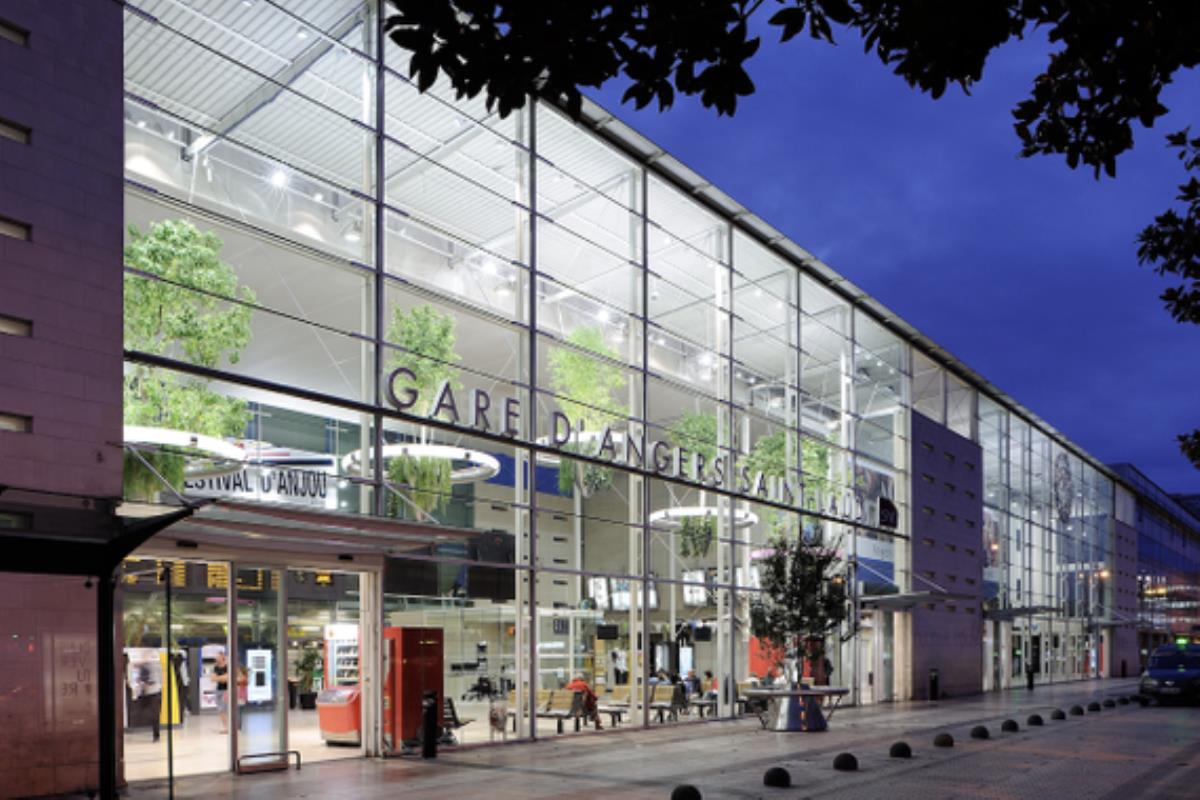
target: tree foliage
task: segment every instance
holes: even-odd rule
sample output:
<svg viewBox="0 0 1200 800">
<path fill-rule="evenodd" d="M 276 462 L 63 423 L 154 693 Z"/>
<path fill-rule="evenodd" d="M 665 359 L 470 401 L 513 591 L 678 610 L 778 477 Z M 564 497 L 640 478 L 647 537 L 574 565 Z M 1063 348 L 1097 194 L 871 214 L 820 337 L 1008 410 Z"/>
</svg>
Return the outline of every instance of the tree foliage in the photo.
<svg viewBox="0 0 1200 800">
<path fill-rule="evenodd" d="M 1086 165 L 1097 175 L 1115 176 L 1117 157 L 1133 147 L 1135 125 L 1148 128 L 1169 111 L 1160 97 L 1179 72 L 1200 63 L 1200 3 L 1193 0 L 690 0 L 686 2 L 616 0 L 390 0 L 395 10 L 384 23 L 392 40 L 410 52 L 409 72 L 423 92 L 443 75 L 460 98 L 484 95 L 487 107 L 506 116 L 536 95 L 561 103 L 575 117 L 581 113 L 583 88 L 595 88 L 614 78 L 626 81 L 625 102 L 668 109 L 679 95 L 697 96 L 703 105 L 729 116 L 755 87 L 746 67 L 762 44 L 751 19 L 758 12 L 783 43 L 802 38 L 833 44 L 844 33 L 910 85 L 936 99 L 954 84 L 967 93 L 982 76 L 988 57 L 1003 44 L 1043 31 L 1051 44 L 1046 64 L 1012 114 L 1022 156 L 1060 155 L 1070 168 Z M 1187 214 L 1164 213 L 1142 234 L 1139 258 L 1167 273 L 1191 276 L 1191 290 L 1169 290 L 1164 298 L 1176 320 L 1196 322 L 1200 315 L 1195 273 L 1200 247 L 1195 231 L 1195 178 L 1180 189 Z M 1188 172 L 1196 172 L 1194 149 L 1183 132 L 1171 135 L 1171 146 L 1182 148 Z M 1180 437 L 1185 452 L 1200 468 L 1200 432 Z"/>
<path fill-rule="evenodd" d="M 128 271 L 124 280 L 124 346 L 129 350 L 176 357 L 201 367 L 216 368 L 224 360 L 235 365 L 251 337 L 250 319 L 256 296 L 248 287 L 239 287 L 235 270 L 220 259 L 221 239 L 214 233 L 201 231 L 185 219 L 154 222 L 145 233 L 131 225 L 124 258 Z M 242 436 L 249 417 L 245 401 L 213 392 L 202 379 L 134 364 L 124 374 L 124 419 L 127 424 L 166 428 L 219 437 Z M 148 497 L 163 487 L 134 457 L 125 456 L 126 488 L 131 497 Z M 176 453 L 148 452 L 141 454 L 173 487 L 183 483 L 184 456 Z"/>
<path fill-rule="evenodd" d="M 718 451 L 718 421 L 713 413 L 685 412 L 667 430 L 667 439 L 670 444 L 702 456 L 709 465 L 716 458 Z M 677 534 L 680 556 L 685 557 L 693 556 L 706 557 L 716 533 L 717 520 L 715 516 L 686 516 L 679 519 L 679 529 Z M 684 464 L 680 468 L 686 471 L 690 465 Z M 691 475 L 692 480 L 699 480 L 699 475 Z"/>
<path fill-rule="evenodd" d="M 619 397 L 628 384 L 625 372 L 615 361 L 619 354 L 605 342 L 602 329 L 595 327 L 579 327 L 566 336 L 566 342 L 574 347 L 557 347 L 549 353 L 550 384 L 557 397 L 558 404 L 573 426 L 583 425 L 583 430 L 598 433 L 627 416 L 627 404 Z M 577 488 L 587 497 L 612 485 L 612 470 L 590 463 L 579 465 L 563 455 L 559 468 L 559 487 L 562 494 L 570 494 Z M 586 452 L 590 449 L 582 442 L 571 441 L 561 449 L 567 452 Z"/>
<path fill-rule="evenodd" d="M 1179 322 L 1200 324 L 1200 177 L 1200 137 L 1190 138 L 1187 129 L 1168 136 L 1169 146 L 1178 150 L 1178 155 L 1190 177 L 1178 189 L 1177 200 L 1183 205 L 1181 210 L 1170 209 L 1156 217 L 1155 221 L 1141 232 L 1138 241 L 1138 258 L 1141 263 L 1154 265 L 1155 272 L 1162 276 L 1178 278 L 1179 282 L 1163 291 L 1161 298 L 1172 317 Z M 1200 429 L 1178 436 L 1181 451 L 1200 469 Z"/>
<path fill-rule="evenodd" d="M 455 321 L 453 316 L 424 303 L 407 311 L 395 306 L 387 331 L 387 339 L 402 349 L 389 350 L 388 362 L 391 369 L 406 367 L 415 377 L 410 382 L 425 405 L 436 402 L 435 394 L 445 381 L 454 389 L 462 386 L 456 376 L 454 366 L 460 359 L 455 349 L 456 341 Z M 450 500 L 453 463 L 447 459 L 401 455 L 388 460 L 386 467 L 388 481 L 400 487 L 399 491 L 416 507 L 427 514 L 434 514 Z M 389 494 L 387 501 L 388 513 L 392 516 L 404 516 L 404 506 L 398 498 Z"/>
<path fill-rule="evenodd" d="M 837 547 L 826 547 L 783 536 L 774 536 L 770 543 L 770 555 L 758 560 L 762 592 L 751 602 L 751 630 L 754 635 L 769 644 L 768 650 L 780 658 L 803 655 L 819 663 L 824 655 L 827 637 L 839 633 L 848 615 L 848 595 Z"/>
</svg>

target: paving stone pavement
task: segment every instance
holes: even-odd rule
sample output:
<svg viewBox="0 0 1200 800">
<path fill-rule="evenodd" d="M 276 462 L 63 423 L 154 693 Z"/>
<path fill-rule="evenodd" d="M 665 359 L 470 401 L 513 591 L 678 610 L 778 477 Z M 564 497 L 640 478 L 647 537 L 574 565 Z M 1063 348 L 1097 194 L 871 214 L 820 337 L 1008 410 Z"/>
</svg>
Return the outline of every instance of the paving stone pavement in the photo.
<svg viewBox="0 0 1200 800">
<path fill-rule="evenodd" d="M 417 759 L 351 760 L 310 765 L 299 771 L 237 777 L 226 774 L 178 780 L 175 795 L 180 798 L 322 798 L 427 798 L 431 800 L 569 798 L 668 798 L 675 784 L 694 783 L 706 798 L 887 798 L 891 800 L 1081 798 L 1180 800 L 1200 798 L 1200 708 L 1121 706 L 1053 722 L 1049 711 L 1133 692 L 1132 681 L 1090 681 L 929 703 L 906 703 L 838 711 L 828 732 L 816 734 L 762 732 L 754 718 L 558 737 L 534 743 L 444 751 L 434 763 Z M 787 767 L 794 783 L 788 790 L 763 787 L 762 774 L 770 766 Z M 163 783 L 136 784 L 124 796 L 138 800 L 166 796 Z M 838 773 L 831 768 L 835 754 L 852 751 L 860 762 L 857 773 Z M 906 740 L 915 751 L 912 760 L 887 758 L 891 742 Z M 954 748 L 933 748 L 933 735 L 943 731 L 954 735 Z M 992 737 L 983 742 L 969 737 L 971 727 L 986 724 Z M 1020 732 L 1002 734 L 999 723 L 1009 717 L 1020 723 Z M 1031 712 L 1043 715 L 1046 726 L 1029 728 L 1025 720 Z"/>
</svg>

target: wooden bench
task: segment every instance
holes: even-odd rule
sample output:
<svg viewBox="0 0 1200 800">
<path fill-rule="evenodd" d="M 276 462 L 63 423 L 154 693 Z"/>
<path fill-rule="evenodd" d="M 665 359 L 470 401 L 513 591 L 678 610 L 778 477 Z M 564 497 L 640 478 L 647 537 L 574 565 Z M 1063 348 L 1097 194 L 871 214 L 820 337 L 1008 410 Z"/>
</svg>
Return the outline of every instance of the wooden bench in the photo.
<svg viewBox="0 0 1200 800">
<path fill-rule="evenodd" d="M 517 720 L 521 713 L 521 710 L 517 708 L 516 694 L 516 690 L 510 690 L 507 697 L 507 716 L 512 719 L 512 729 L 514 733 L 517 731 Z M 536 708 L 539 712 L 547 708 L 550 702 L 552 692 L 549 690 L 538 690 L 536 700 Z"/>
<path fill-rule="evenodd" d="M 665 683 L 654 684 L 651 694 L 649 708 L 657 713 L 657 721 L 663 723 L 667 718 L 677 722 L 679 711 L 686 707 L 683 686 Z"/>
<path fill-rule="evenodd" d="M 582 692 L 562 690 L 552 690 L 550 694 L 549 702 L 544 708 L 539 705 L 536 717 L 555 719 L 557 724 L 557 733 L 561 735 L 564 731 L 563 722 L 568 719 L 573 719 L 576 732 L 580 730 L 584 713 Z"/>
<path fill-rule="evenodd" d="M 737 705 L 739 714 L 752 713 L 760 714 L 766 711 L 767 701 L 760 698 L 752 698 L 747 696 L 747 692 L 762 688 L 747 681 L 745 682 L 736 682 L 736 689 L 735 702 Z"/>
<path fill-rule="evenodd" d="M 616 727 L 630 707 L 630 689 L 628 685 L 617 685 L 598 699 L 597 710 L 610 716 L 612 727 Z"/>
<path fill-rule="evenodd" d="M 714 716 L 716 716 L 718 699 L 714 696 L 701 695 L 690 699 L 689 705 L 697 710 L 701 718 L 705 718 L 706 712 L 710 712 Z"/>
</svg>

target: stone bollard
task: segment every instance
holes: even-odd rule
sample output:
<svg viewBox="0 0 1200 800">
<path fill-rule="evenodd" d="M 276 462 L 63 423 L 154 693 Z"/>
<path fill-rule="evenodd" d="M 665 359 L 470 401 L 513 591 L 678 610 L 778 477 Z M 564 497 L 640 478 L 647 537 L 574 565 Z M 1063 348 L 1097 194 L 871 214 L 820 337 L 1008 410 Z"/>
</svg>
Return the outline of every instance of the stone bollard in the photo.
<svg viewBox="0 0 1200 800">
<path fill-rule="evenodd" d="M 856 757 L 849 753 L 840 753 L 835 758 L 833 762 L 833 769 L 840 771 L 856 771 L 858 768 L 858 763 Z"/>
<path fill-rule="evenodd" d="M 771 767 L 764 772 L 763 781 L 764 786 L 775 788 L 786 788 L 791 786 L 791 780 L 790 773 L 785 769 L 781 767 Z"/>
</svg>

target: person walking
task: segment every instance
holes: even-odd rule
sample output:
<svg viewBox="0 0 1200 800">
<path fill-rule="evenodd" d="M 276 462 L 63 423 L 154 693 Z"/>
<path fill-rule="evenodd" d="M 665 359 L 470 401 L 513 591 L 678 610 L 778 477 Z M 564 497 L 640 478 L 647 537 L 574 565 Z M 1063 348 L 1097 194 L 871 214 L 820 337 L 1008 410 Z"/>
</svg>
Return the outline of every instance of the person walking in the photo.
<svg viewBox="0 0 1200 800">
<path fill-rule="evenodd" d="M 137 680 L 138 698 L 151 716 L 151 724 L 153 737 L 152 741 L 156 742 L 160 740 L 160 719 L 162 708 L 162 687 L 161 672 L 156 662 L 147 660 L 138 665 Z"/>
</svg>

